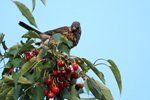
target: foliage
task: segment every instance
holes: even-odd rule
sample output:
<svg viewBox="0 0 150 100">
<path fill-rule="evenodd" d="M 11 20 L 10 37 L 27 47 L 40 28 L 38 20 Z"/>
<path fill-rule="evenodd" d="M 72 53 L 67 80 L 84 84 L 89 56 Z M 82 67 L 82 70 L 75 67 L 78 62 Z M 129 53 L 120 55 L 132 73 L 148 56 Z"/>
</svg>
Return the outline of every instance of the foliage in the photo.
<svg viewBox="0 0 150 100">
<path fill-rule="evenodd" d="M 109 59 L 110 60 L 99 59 L 93 63 L 85 58 L 70 55 L 70 49 L 67 47 L 72 47 L 72 42 L 68 40 L 63 36 L 59 33 L 55 33 L 52 38 L 48 45 L 41 44 L 40 46 L 35 45 L 37 39 L 41 38 L 37 33 L 32 31 L 29 31 L 23 35 L 22 38 L 26 38 L 25 42 L 21 41 L 20 43 L 8 48 L 5 43 L 4 38 L 4 34 L 0 34 L 0 45 L 4 48 L 4 53 L 0 53 L 0 61 L 6 61 L 8 62 L 3 64 L 4 69 L 2 74 L 2 78 L 0 81 L 0 100 L 40 100 L 52 98 L 56 100 L 62 100 L 66 99 L 71 100 L 96 100 L 94 99 L 103 100 L 113 100 L 113 97 L 109 89 L 105 85 L 105 80 L 104 76 L 102 72 L 98 70 L 97 66 L 102 64 L 108 66 L 114 75 L 119 88 L 121 94 L 122 89 L 122 85 L 121 76 L 117 66 L 113 61 Z M 23 4 L 17 1 L 13 1 L 22 13 L 27 19 L 31 24 L 37 27 L 36 23 L 32 14 L 27 7 Z M 85 92 L 85 89 L 89 95 L 89 92 L 93 94 L 94 98 L 81 98 L 79 95 Z M 90 69 L 99 77 L 100 81 L 96 80 L 87 74 Z M 35 8 L 36 0 L 32 0 L 33 6 L 33 11 Z M 105 63 L 101 63 L 97 64 L 97 62 L 102 60 L 107 62 Z M 43 4 L 46 4 L 46 0 L 41 0 Z M 82 80 L 81 84 L 76 80 Z"/>
</svg>

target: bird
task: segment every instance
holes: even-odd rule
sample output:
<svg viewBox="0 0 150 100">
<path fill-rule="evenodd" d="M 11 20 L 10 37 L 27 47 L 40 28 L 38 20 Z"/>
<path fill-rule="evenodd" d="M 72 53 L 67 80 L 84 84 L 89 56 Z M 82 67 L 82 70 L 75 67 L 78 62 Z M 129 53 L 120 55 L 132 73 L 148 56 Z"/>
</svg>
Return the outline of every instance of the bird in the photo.
<svg viewBox="0 0 150 100">
<path fill-rule="evenodd" d="M 40 38 L 43 43 L 47 43 L 47 41 L 48 41 L 53 37 L 51 36 L 57 33 L 60 33 L 61 34 L 65 37 L 70 41 L 74 44 L 69 48 L 71 49 L 75 47 L 75 45 L 76 47 L 80 39 L 81 35 L 81 27 L 79 22 L 78 21 L 74 21 L 71 25 L 72 26 L 65 26 L 61 27 L 51 30 L 49 30 L 45 32 L 41 32 L 38 30 L 32 27 L 21 21 L 20 20 L 19 25 L 26 29 L 30 31 L 33 31 L 37 33 L 38 35 L 39 33 Z"/>
</svg>

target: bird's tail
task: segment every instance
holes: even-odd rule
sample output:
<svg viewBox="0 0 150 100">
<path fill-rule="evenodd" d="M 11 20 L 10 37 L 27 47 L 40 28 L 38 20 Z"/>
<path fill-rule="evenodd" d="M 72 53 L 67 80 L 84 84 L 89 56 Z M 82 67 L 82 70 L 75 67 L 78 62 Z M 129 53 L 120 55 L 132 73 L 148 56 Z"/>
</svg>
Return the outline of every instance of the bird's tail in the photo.
<svg viewBox="0 0 150 100">
<path fill-rule="evenodd" d="M 39 34 L 43 33 L 39 31 L 38 30 L 33 28 L 25 23 L 21 21 L 20 20 L 19 25 L 28 30 L 34 31 L 35 32 Z"/>
</svg>

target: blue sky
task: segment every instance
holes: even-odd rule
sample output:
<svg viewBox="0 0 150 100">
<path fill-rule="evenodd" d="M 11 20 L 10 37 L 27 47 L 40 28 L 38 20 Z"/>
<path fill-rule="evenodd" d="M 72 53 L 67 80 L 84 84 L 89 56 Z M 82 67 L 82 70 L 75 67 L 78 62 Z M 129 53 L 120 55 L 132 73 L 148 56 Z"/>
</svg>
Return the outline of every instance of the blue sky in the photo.
<svg viewBox="0 0 150 100">
<path fill-rule="evenodd" d="M 33 14 L 40 30 L 43 31 L 56 28 L 65 25 L 69 26 L 72 22 L 76 20 L 81 23 L 82 31 L 82 36 L 78 46 L 71 51 L 71 54 L 79 56 L 88 58 L 89 60 L 94 61 L 99 58 L 112 59 L 115 61 L 121 71 L 123 83 L 123 91 L 121 97 L 119 94 L 116 83 L 112 74 L 108 68 L 104 66 L 99 66 L 99 69 L 103 71 L 105 75 L 107 81 L 106 82 L 111 91 L 114 96 L 115 100 L 148 100 L 150 97 L 149 93 L 150 89 L 150 79 L 147 77 L 150 76 L 150 45 L 149 47 L 150 39 L 150 0 L 88 0 L 90 1 L 84 0 L 47 0 L 47 5 L 45 8 L 38 0 L 36 8 Z M 9 0 L 0 0 L 0 32 L 6 33 L 5 34 L 6 43 L 10 46 L 14 45 L 22 39 L 20 37 L 27 31 L 16 24 L 21 20 L 27 23 L 27 21 L 21 14 L 14 4 Z M 31 4 L 30 0 L 21 0 L 31 9 Z"/>
</svg>

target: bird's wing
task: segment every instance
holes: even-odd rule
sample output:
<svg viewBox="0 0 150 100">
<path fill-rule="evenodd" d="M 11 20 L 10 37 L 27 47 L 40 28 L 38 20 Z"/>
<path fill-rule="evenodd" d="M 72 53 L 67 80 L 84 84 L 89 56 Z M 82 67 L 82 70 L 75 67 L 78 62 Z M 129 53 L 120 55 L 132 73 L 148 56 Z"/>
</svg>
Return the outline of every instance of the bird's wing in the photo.
<svg viewBox="0 0 150 100">
<path fill-rule="evenodd" d="M 51 35 L 58 33 L 59 33 L 63 34 L 68 32 L 69 34 L 69 27 L 65 26 L 64 27 L 56 28 L 58 29 L 51 30 L 44 32 L 44 34 Z"/>
</svg>

